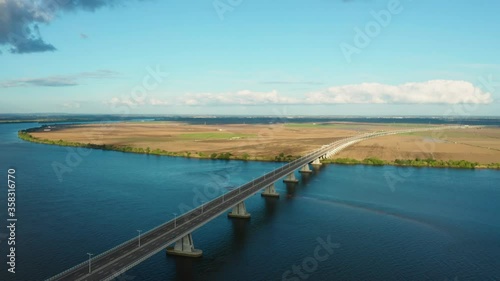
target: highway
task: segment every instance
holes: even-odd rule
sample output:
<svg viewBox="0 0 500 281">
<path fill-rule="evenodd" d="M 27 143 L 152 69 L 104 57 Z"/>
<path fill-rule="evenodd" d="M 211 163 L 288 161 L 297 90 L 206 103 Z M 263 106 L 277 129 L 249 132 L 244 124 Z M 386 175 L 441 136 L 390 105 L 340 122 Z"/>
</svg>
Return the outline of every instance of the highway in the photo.
<svg viewBox="0 0 500 281">
<path fill-rule="evenodd" d="M 92 268 L 90 274 L 88 261 L 83 262 L 47 280 L 65 280 L 78 281 L 82 280 L 91 281 L 111 280 L 160 251 L 165 251 L 166 247 L 209 222 L 214 218 L 226 212 L 238 203 L 255 194 L 260 190 L 284 177 L 307 164 L 319 158 L 336 153 L 353 144 L 366 139 L 382 136 L 420 131 L 449 129 L 461 126 L 422 128 L 416 129 L 369 133 L 342 139 L 324 146 L 309 154 L 286 164 L 260 177 L 226 193 L 201 206 L 196 208 L 141 235 L 141 244 L 140 248 L 136 237 L 92 258 L 91 263 Z"/>
</svg>

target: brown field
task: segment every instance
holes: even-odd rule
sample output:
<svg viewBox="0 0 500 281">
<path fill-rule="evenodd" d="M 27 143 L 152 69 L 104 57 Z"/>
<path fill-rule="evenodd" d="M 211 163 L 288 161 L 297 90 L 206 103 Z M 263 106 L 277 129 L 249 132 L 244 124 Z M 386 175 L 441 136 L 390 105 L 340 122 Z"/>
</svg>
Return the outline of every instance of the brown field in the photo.
<svg viewBox="0 0 500 281">
<path fill-rule="evenodd" d="M 250 159 L 272 159 L 279 154 L 300 156 L 335 140 L 360 133 L 384 130 L 394 130 L 427 125 L 375 124 L 356 123 L 296 124 L 280 124 L 258 125 L 241 124 L 235 125 L 193 125 L 171 122 L 129 122 L 125 123 L 80 125 L 68 127 L 54 128 L 47 132 L 40 131 L 31 133 L 35 138 L 85 143 L 105 144 L 165 150 L 171 152 L 190 152 L 192 157 L 201 157 L 214 153 L 230 152 L 237 157 L 247 153 Z M 424 158 L 432 157 L 439 160 L 464 160 L 486 164 L 500 161 L 500 128 L 469 128 L 463 129 L 435 131 L 382 137 L 361 142 L 344 150 L 333 158 L 347 157 L 362 160 L 368 157 L 375 157 L 385 160 Z"/>
<path fill-rule="evenodd" d="M 387 136 L 364 141 L 347 148 L 333 157 L 338 158 L 348 157 L 360 160 L 370 157 L 376 157 L 383 160 L 392 161 L 396 159 L 413 159 L 418 158 L 422 159 L 433 158 L 439 160 L 466 160 L 472 162 L 477 162 L 483 164 L 496 163 L 500 162 L 500 128 L 471 128 L 467 129 L 462 129 L 422 132 L 410 134 Z"/>
</svg>

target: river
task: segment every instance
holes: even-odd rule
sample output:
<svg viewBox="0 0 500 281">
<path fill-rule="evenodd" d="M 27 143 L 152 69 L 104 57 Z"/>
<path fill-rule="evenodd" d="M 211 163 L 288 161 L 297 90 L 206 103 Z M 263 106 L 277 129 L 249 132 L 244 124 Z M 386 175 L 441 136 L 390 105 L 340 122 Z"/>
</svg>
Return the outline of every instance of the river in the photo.
<svg viewBox="0 0 500 281">
<path fill-rule="evenodd" d="M 190 259 L 167 256 L 163 250 L 115 280 L 131 280 L 500 280 L 500 172 L 493 170 L 461 170 L 449 169 L 324 165 L 321 169 L 302 181 L 290 191 L 281 182 L 276 184 L 281 196 L 278 200 L 253 196 L 245 202 L 252 218 L 247 221 L 235 220 L 222 215 L 193 233 L 194 245 L 205 252 L 201 259 Z M 18 280 L 29 281 L 43 280 L 87 259 L 87 253 L 97 254 L 138 235 L 138 230 L 145 231 L 175 217 L 183 208 L 195 206 L 279 166 L 279 163 L 203 160 L 121 153 L 113 151 L 89 150 L 30 143 L 17 139 L 17 131 L 39 125 L 38 124 L 0 124 L 0 254 L 0 281 Z M 7 271 L 7 171 L 10 167 L 16 170 L 16 274 Z"/>
</svg>

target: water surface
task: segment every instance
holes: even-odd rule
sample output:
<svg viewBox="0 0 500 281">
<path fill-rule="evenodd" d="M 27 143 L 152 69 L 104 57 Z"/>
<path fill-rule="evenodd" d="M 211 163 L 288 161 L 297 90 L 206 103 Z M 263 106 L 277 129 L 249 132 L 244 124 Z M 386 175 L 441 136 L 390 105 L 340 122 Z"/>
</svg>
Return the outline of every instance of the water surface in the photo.
<svg viewBox="0 0 500 281">
<path fill-rule="evenodd" d="M 204 257 L 196 260 L 166 256 L 163 251 L 155 255 L 115 280 L 281 280 L 285 273 L 313 258 L 319 239 L 329 240 L 337 246 L 327 259 L 319 262 L 308 273 L 302 268 L 302 277 L 290 273 L 289 280 L 353 280 L 500 280 L 500 188 L 500 172 L 491 170 L 467 170 L 326 165 L 322 169 L 301 181 L 294 189 L 287 189 L 281 182 L 276 185 L 282 196 L 279 200 L 265 199 L 256 194 L 245 202 L 252 216 L 249 221 L 232 220 L 221 216 L 194 232 L 195 247 L 204 250 Z M 1 124 L 0 129 L 0 210 L 0 234 L 6 234 L 6 180 L 8 168 L 15 168 L 17 179 L 17 254 L 16 275 L 7 273 L 5 236 L 0 236 L 0 280 L 43 280 L 87 259 L 88 252 L 97 254 L 136 236 L 138 229 L 145 231 L 170 219 L 185 206 L 193 207 L 205 198 L 217 196 L 280 165 L 276 163 L 201 160 L 142 155 L 100 150 L 80 150 L 80 158 L 74 158 L 77 149 L 24 142 L 16 138 L 18 131 L 38 124 Z M 60 181 L 54 170 L 54 166 L 67 168 Z M 393 186 L 386 180 L 395 176 L 400 180 Z"/>
</svg>

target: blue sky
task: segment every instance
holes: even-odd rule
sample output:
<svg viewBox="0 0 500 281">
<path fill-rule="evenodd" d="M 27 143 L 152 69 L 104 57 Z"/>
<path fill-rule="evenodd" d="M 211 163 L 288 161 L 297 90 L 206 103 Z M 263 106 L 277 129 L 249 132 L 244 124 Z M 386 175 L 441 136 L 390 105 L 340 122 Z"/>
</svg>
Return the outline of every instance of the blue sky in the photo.
<svg viewBox="0 0 500 281">
<path fill-rule="evenodd" d="M 363 0 L 269 1 L 254 0 L 150 1 L 123 1 L 113 5 L 94 6 L 76 5 L 77 1 L 69 0 L 69 6 L 49 9 L 20 0 L 0 0 L 0 113 L 41 113 L 191 114 L 386 115 L 500 115 L 500 33 L 500 20 L 497 15 L 500 5 L 498 1 Z M 27 13 L 30 20 L 23 21 L 11 16 L 18 11 Z M 17 34 L 24 46 L 12 39 L 12 34 Z M 18 31 L 28 28 L 28 35 Z"/>
</svg>

